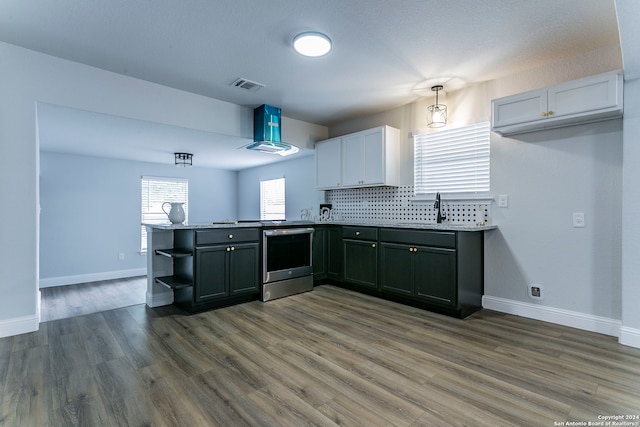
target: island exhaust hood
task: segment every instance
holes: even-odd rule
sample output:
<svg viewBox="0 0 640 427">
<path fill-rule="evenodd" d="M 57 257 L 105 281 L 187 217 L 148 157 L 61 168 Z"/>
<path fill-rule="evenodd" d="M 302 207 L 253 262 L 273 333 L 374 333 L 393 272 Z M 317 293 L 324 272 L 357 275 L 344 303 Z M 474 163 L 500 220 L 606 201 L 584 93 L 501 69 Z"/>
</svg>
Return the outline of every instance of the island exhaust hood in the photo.
<svg viewBox="0 0 640 427">
<path fill-rule="evenodd" d="M 298 148 L 294 146 L 281 141 L 281 108 L 264 104 L 259 107 L 254 109 L 254 143 L 247 146 L 247 149 L 285 156 L 299 152 Z"/>
</svg>

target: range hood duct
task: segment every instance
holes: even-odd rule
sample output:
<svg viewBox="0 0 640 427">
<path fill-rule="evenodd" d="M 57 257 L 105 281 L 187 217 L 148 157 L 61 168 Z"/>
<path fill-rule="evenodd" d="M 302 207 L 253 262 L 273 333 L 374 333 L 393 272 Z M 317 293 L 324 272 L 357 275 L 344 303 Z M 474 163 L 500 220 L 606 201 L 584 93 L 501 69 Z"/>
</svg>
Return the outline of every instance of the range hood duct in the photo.
<svg viewBox="0 0 640 427">
<path fill-rule="evenodd" d="M 274 154 L 287 155 L 292 154 L 298 151 L 297 147 L 281 142 L 281 109 L 270 105 L 264 104 L 259 107 L 254 109 L 254 143 L 247 146 L 247 149 Z"/>
</svg>

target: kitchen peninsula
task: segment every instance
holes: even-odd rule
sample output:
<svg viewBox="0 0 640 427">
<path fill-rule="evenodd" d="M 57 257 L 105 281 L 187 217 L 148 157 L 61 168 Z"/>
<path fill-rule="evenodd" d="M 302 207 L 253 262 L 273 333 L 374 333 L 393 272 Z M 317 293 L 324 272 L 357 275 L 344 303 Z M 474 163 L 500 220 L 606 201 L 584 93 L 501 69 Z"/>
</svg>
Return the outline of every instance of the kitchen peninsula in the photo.
<svg viewBox="0 0 640 427">
<path fill-rule="evenodd" d="M 480 226 L 448 224 L 404 223 L 388 221 L 325 221 L 304 223 L 314 228 L 312 253 L 313 277 L 315 284 L 329 283 L 372 295 L 457 317 L 465 317 L 480 309 L 483 290 L 483 252 L 484 232 L 498 228 L 493 225 Z M 189 313 L 259 299 L 263 278 L 262 253 L 263 228 L 270 227 L 260 222 L 227 222 L 207 224 L 146 224 L 148 236 L 147 266 L 148 270 L 147 306 L 155 307 L 174 303 Z M 301 222 L 285 222 L 278 227 L 302 226 Z"/>
</svg>

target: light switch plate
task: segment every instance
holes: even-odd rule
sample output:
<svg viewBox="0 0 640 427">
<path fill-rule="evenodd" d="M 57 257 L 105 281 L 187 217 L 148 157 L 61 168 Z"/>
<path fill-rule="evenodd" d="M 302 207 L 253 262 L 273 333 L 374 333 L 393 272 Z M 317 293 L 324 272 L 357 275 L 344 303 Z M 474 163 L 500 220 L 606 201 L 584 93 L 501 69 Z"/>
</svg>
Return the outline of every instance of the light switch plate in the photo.
<svg viewBox="0 0 640 427">
<path fill-rule="evenodd" d="M 585 227 L 585 214 L 581 212 L 574 212 L 573 215 L 573 227 L 576 228 L 580 228 Z"/>
<path fill-rule="evenodd" d="M 499 196 L 498 194 L 498 207 L 502 207 L 504 208 L 508 207 L 508 195 L 504 194 L 500 194 Z"/>
</svg>

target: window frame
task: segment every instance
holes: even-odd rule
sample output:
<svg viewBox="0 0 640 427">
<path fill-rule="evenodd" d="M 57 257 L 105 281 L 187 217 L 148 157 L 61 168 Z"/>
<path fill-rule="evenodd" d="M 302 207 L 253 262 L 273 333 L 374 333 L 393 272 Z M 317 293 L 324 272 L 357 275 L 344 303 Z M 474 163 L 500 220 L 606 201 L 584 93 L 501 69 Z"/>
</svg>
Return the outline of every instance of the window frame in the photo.
<svg viewBox="0 0 640 427">
<path fill-rule="evenodd" d="M 474 124 L 433 132 L 414 135 L 414 198 L 419 199 L 433 198 L 438 191 L 449 199 L 472 200 L 490 198 L 490 122 L 482 122 Z"/>
<path fill-rule="evenodd" d="M 148 186 L 153 183 L 158 184 L 162 182 L 183 185 L 184 187 L 179 194 L 173 196 L 167 195 L 160 196 L 164 202 L 180 202 L 184 204 L 183 207 L 185 214 L 185 223 L 188 222 L 189 179 L 185 178 L 171 177 L 147 176 L 141 176 L 140 183 L 141 188 L 140 193 L 141 223 L 156 224 L 162 224 L 168 221 L 167 215 L 162 209 L 161 204 L 159 211 L 155 210 L 150 212 L 145 212 L 145 204 L 148 208 L 151 203 L 157 204 L 161 202 L 157 200 L 150 201 L 149 189 Z M 140 242 L 140 254 L 146 253 L 148 249 L 147 240 L 147 233 L 145 225 L 141 225 Z M 145 198 L 145 182 L 147 186 L 146 193 L 146 201 Z"/>
<path fill-rule="evenodd" d="M 285 177 L 279 178 L 260 180 L 260 221 L 280 221 L 286 219 L 286 182 Z M 280 192 L 282 194 L 274 194 Z M 272 209 L 268 209 L 270 205 Z"/>
</svg>

